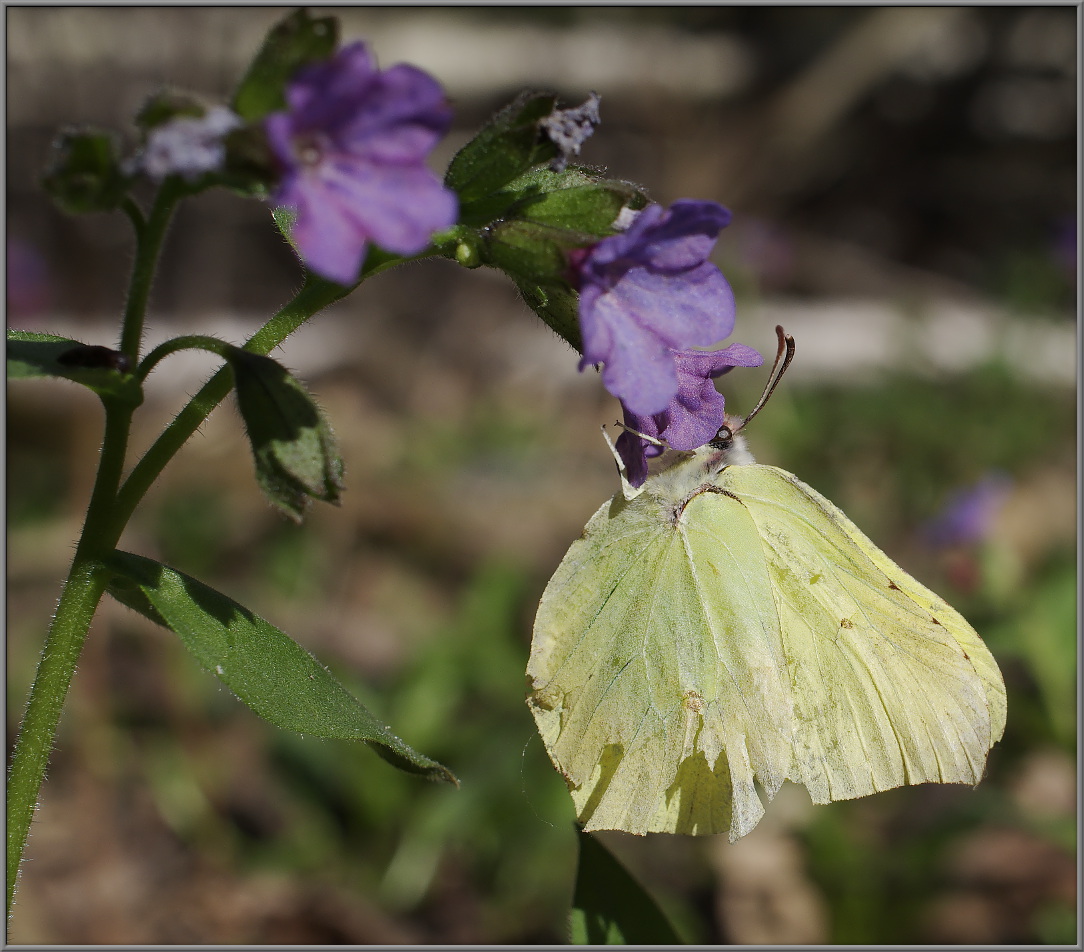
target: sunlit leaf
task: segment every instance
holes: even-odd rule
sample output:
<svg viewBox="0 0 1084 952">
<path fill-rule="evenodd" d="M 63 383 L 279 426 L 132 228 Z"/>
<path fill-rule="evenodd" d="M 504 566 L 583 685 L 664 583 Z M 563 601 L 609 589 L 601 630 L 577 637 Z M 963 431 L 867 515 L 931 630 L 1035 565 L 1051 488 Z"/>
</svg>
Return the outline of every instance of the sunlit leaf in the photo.
<svg viewBox="0 0 1084 952">
<path fill-rule="evenodd" d="M 9 379 L 56 377 L 82 384 L 103 397 L 136 406 L 142 402 L 142 391 L 138 380 L 131 375 L 129 360 L 125 354 L 97 345 L 88 345 L 57 335 L 36 332 L 9 330 L 7 349 L 7 375 Z"/>
<path fill-rule="evenodd" d="M 365 741 L 385 760 L 402 770 L 435 779 L 459 783 L 447 768 L 413 750 L 353 698 L 311 654 L 274 626 L 231 599 L 195 579 L 146 558 L 118 551 L 105 564 L 115 574 L 109 586 L 110 594 L 125 605 L 175 632 L 206 669 L 213 673 L 256 713 L 280 728 L 325 738 Z"/>
</svg>

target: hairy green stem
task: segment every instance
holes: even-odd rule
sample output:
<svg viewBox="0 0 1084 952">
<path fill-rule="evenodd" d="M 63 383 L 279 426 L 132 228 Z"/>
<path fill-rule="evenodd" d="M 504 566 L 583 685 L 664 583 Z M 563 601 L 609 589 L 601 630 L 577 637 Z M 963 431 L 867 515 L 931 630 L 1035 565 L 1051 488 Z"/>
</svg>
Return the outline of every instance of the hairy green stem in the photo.
<svg viewBox="0 0 1084 952">
<path fill-rule="evenodd" d="M 16 744 L 7 784 L 7 909 L 10 917 L 21 860 L 59 721 L 61 710 L 92 619 L 105 586 L 105 575 L 97 571 L 94 563 L 75 559 L 62 592 L 38 667 Z"/>
<path fill-rule="evenodd" d="M 230 390 L 232 379 L 226 367 L 215 374 L 181 411 L 121 483 L 133 411 L 130 407 L 105 400 L 106 421 L 101 458 L 80 540 L 45 643 L 13 753 L 7 791 L 7 909 L 10 916 L 19 869 L 65 699 L 95 611 L 109 579 L 100 562 L 113 551 L 133 511 L 165 466 Z M 137 247 L 121 335 L 121 350 L 137 362 L 147 302 L 164 236 L 180 193 L 166 182 L 146 220 L 133 202 L 124 209 L 135 226 Z M 314 314 L 349 293 L 352 289 L 310 276 L 292 302 L 272 317 L 246 344 L 247 350 L 266 355 Z M 138 370 L 143 378 L 159 360 L 178 349 L 195 346 L 221 353 L 222 342 L 210 337 L 193 336 L 168 342 L 151 353 Z M 405 260 L 373 249 L 361 274 L 363 279 Z M 433 249 L 416 257 L 436 253 Z"/>
<path fill-rule="evenodd" d="M 106 583 L 106 576 L 100 569 L 100 559 L 112 552 L 124 526 L 112 517 L 112 505 L 120 481 L 133 411 L 128 405 L 107 403 L 105 429 L 99 466 L 79 543 L 41 655 L 14 750 L 7 786 L 7 906 L 10 915 L 19 868 L 65 699 L 93 617 Z"/>
<path fill-rule="evenodd" d="M 12 755 L 6 797 L 7 852 L 7 909 L 10 916 L 19 869 L 64 703 L 95 612 L 107 581 L 98 561 L 113 550 L 126 522 L 117 518 L 115 501 L 125 463 L 133 407 L 104 398 L 105 420 L 102 451 L 80 538 L 42 651 Z M 168 183 L 160 190 L 147 220 L 131 201 L 125 208 L 136 232 L 136 250 L 121 333 L 121 350 L 135 361 L 138 353 L 146 307 L 164 236 L 180 194 Z"/>
<path fill-rule="evenodd" d="M 136 206 L 130 202 L 122 207 L 132 221 L 136 231 L 137 246 L 123 321 L 119 350 L 128 356 L 134 366 L 138 359 L 147 304 L 163 241 L 176 206 L 182 195 L 179 185 L 172 179 L 167 179 L 158 192 L 149 216 L 143 221 Z"/>
<path fill-rule="evenodd" d="M 226 356 L 229 350 L 233 346 L 217 338 L 205 335 L 186 335 L 181 337 L 171 339 L 154 348 L 140 364 L 136 372 L 137 377 L 142 383 L 156 364 L 169 355 L 187 349 L 202 349 L 222 357 Z"/>
</svg>

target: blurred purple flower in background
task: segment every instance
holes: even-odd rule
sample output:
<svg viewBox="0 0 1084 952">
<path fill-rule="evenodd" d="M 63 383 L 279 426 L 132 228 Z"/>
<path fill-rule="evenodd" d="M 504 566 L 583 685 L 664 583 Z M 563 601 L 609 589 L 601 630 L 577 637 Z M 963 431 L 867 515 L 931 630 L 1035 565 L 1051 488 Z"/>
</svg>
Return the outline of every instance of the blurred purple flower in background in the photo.
<svg viewBox="0 0 1084 952">
<path fill-rule="evenodd" d="M 703 445 L 715 437 L 724 421 L 725 399 L 715 388 L 713 380 L 737 366 L 751 367 L 763 364 L 763 357 L 753 348 L 736 343 L 716 351 L 681 351 L 673 354 L 679 384 L 677 393 L 665 409 L 655 414 L 639 415 L 624 407 L 624 425 L 642 434 L 660 439 L 674 450 L 691 450 Z M 618 438 L 616 447 L 626 467 L 629 483 L 635 487 L 643 484 L 647 475 L 647 460 L 661 454 L 663 448 L 626 429 Z"/>
<path fill-rule="evenodd" d="M 6 263 L 6 308 L 9 327 L 17 326 L 13 322 L 24 322 L 38 316 L 52 304 L 52 298 L 49 269 L 46 259 L 35 245 L 17 236 L 10 236 L 7 244 Z"/>
<path fill-rule="evenodd" d="M 995 471 L 986 475 L 973 487 L 957 491 L 949 499 L 938 514 L 923 527 L 923 536 L 929 544 L 938 548 L 979 542 L 988 535 L 998 512 L 1010 493 L 1012 481 L 1007 474 Z"/>
<path fill-rule="evenodd" d="M 425 72 L 404 63 L 380 72 L 362 42 L 341 49 L 333 59 L 301 68 L 286 90 L 287 110 L 269 115 L 264 122 L 270 145 L 283 170 L 283 178 L 271 201 L 277 206 L 291 207 L 296 213 L 290 235 L 306 266 L 319 275 L 346 285 L 356 281 L 370 240 L 390 252 L 408 255 L 422 251 L 436 232 L 450 227 L 457 220 L 457 198 L 423 162 L 449 126 L 452 114 L 439 84 Z"/>
<path fill-rule="evenodd" d="M 640 211 L 625 232 L 602 239 L 596 245 L 573 252 L 570 257 L 571 279 L 580 292 L 579 314 L 583 343 L 581 367 L 602 363 L 602 381 L 609 392 L 620 399 L 628 412 L 641 417 L 665 411 L 680 389 L 674 352 L 715 345 L 732 332 L 735 316 L 733 291 L 719 269 L 707 260 L 721 229 L 730 222 L 730 212 L 713 201 L 678 200 L 668 210 L 654 203 Z"/>
</svg>

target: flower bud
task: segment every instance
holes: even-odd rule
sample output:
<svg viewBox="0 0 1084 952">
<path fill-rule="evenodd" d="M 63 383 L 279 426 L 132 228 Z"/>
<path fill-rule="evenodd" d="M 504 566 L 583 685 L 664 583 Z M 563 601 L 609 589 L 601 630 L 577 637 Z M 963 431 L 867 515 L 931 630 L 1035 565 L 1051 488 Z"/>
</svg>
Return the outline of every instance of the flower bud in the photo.
<svg viewBox="0 0 1084 952">
<path fill-rule="evenodd" d="M 42 180 L 43 187 L 61 209 L 71 214 L 105 211 L 116 209 L 126 193 L 128 182 L 120 167 L 115 139 L 109 133 L 91 130 L 65 130 L 54 140 L 48 165 Z"/>
</svg>

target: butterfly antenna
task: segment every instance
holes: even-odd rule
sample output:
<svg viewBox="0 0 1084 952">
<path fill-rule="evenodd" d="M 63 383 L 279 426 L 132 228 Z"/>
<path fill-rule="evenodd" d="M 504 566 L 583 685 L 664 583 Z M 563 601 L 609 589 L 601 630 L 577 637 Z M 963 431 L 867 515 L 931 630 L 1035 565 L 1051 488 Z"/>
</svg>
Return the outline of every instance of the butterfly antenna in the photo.
<svg viewBox="0 0 1084 952">
<path fill-rule="evenodd" d="M 771 373 L 759 400 L 752 410 L 732 432 L 736 433 L 745 427 L 767 402 L 793 359 L 795 351 L 795 342 L 793 337 L 785 332 L 781 325 L 777 325 L 778 349 Z"/>
</svg>

